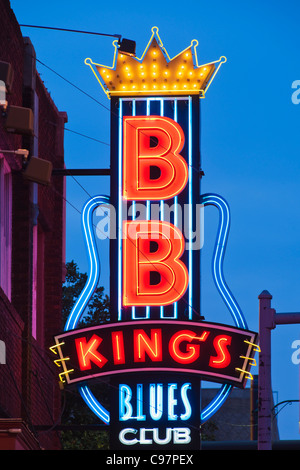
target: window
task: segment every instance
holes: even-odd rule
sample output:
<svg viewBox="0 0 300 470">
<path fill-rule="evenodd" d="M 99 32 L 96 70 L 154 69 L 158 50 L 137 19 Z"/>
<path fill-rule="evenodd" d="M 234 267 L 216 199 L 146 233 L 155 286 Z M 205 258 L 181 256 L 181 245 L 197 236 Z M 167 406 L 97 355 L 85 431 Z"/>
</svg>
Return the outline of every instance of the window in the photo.
<svg viewBox="0 0 300 470">
<path fill-rule="evenodd" d="M 10 168 L 4 157 L 0 153 L 0 284 L 7 297 L 11 300 L 11 269 L 12 235 L 12 185 Z"/>
<path fill-rule="evenodd" d="M 40 346 L 44 347 L 44 339 L 45 327 L 44 323 L 45 305 L 45 291 L 44 293 L 45 271 L 44 255 L 45 247 L 45 234 L 40 224 L 39 223 L 33 227 L 33 299 L 32 322 L 32 336 L 38 341 Z"/>
<path fill-rule="evenodd" d="M 6 346 L 4 341 L 0 340 L 0 364 L 6 364 Z"/>
</svg>

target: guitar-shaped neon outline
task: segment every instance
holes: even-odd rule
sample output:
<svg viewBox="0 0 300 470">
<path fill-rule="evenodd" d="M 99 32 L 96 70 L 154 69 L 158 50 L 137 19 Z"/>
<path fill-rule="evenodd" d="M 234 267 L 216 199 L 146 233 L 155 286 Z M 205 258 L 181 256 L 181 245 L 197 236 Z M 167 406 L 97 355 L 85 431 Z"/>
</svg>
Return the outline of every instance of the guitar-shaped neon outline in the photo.
<svg viewBox="0 0 300 470">
<path fill-rule="evenodd" d="M 230 222 L 230 213 L 228 204 L 222 197 L 216 194 L 205 194 L 201 196 L 200 203 L 204 206 L 212 205 L 218 208 L 219 212 L 219 223 L 212 261 L 212 273 L 215 284 L 233 319 L 235 326 L 243 329 L 247 329 L 247 324 L 243 314 L 238 304 L 226 283 L 223 272 L 223 263 L 228 237 Z M 109 203 L 109 197 L 102 195 L 98 195 L 87 201 L 82 212 L 82 228 L 86 243 L 89 262 L 89 272 L 87 281 L 68 318 L 64 330 L 69 331 L 76 328 L 82 316 L 87 305 L 94 293 L 100 278 L 100 261 L 96 244 L 95 235 L 93 229 L 93 214 L 95 209 L 100 205 Z M 110 413 L 99 402 L 95 397 L 88 386 L 81 383 L 78 387 L 79 392 L 83 399 L 94 414 L 100 418 L 105 424 L 110 424 Z M 201 423 L 206 422 L 224 403 L 232 390 L 233 386 L 228 384 L 224 384 L 213 399 L 201 412 Z"/>
</svg>

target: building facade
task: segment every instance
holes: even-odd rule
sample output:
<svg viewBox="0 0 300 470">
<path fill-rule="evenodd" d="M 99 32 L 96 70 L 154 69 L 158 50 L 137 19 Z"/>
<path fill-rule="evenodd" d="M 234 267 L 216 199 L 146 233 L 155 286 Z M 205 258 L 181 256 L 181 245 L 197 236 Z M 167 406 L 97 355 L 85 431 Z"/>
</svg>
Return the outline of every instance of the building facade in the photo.
<svg viewBox="0 0 300 470">
<path fill-rule="evenodd" d="M 57 376 L 49 348 L 53 342 L 53 336 L 61 327 L 61 297 L 65 260 L 65 185 L 63 177 L 51 176 L 51 168 L 64 168 L 64 125 L 67 120 L 66 113 L 58 111 L 36 68 L 35 50 L 29 38 L 23 37 L 18 23 L 8 0 L 0 0 L 0 206 L 0 259 L 1 263 L 0 276 L 0 449 L 60 449 L 59 435 L 54 431 L 38 431 L 39 427 L 56 423 L 60 416 L 60 393 Z"/>
<path fill-rule="evenodd" d="M 206 441 L 210 441 L 216 446 L 220 443 L 232 443 L 237 445 L 237 449 L 243 444 L 254 443 L 257 447 L 258 429 L 258 376 L 254 376 L 253 381 L 251 381 L 250 387 L 243 389 L 234 388 L 226 402 L 208 423 L 203 426 L 203 437 L 204 441 L 203 448 L 205 448 Z M 203 407 L 212 400 L 216 393 L 216 388 L 203 388 L 201 392 L 201 398 Z M 277 419 L 274 411 L 272 414 L 272 428 L 271 430 L 273 442 L 278 442 L 280 438 L 279 433 Z"/>
</svg>

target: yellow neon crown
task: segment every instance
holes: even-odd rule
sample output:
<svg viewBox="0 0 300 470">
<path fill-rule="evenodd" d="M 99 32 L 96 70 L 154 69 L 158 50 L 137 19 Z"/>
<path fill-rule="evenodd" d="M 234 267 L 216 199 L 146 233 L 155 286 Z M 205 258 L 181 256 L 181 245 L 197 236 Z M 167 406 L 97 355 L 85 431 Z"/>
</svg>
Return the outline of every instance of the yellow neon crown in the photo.
<svg viewBox="0 0 300 470">
<path fill-rule="evenodd" d="M 219 60 L 199 66 L 197 58 L 196 46 L 198 45 L 198 40 L 193 40 L 190 46 L 170 60 L 170 58 L 158 34 L 158 27 L 152 27 L 152 35 L 144 52 L 140 59 L 120 53 L 118 50 L 118 41 L 113 41 L 114 51 L 113 66 L 106 66 L 95 63 L 89 58 L 85 59 L 85 63 L 90 66 L 99 83 L 108 97 L 114 96 L 165 95 L 184 95 L 199 94 L 202 99 L 204 95 L 219 69 L 222 63 L 226 62 L 226 58 L 222 56 Z"/>
</svg>

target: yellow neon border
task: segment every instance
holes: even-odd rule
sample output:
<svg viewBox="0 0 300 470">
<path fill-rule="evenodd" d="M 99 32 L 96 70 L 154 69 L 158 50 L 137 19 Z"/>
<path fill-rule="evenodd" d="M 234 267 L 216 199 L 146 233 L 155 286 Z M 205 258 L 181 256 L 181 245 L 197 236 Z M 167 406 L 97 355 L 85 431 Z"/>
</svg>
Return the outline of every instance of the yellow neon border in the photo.
<svg viewBox="0 0 300 470">
<path fill-rule="evenodd" d="M 53 361 L 57 367 L 63 367 L 64 372 L 61 372 L 59 375 L 60 383 L 65 383 L 66 381 L 64 376 L 66 376 L 67 380 L 68 383 L 69 379 L 69 374 L 75 371 L 73 370 L 75 369 L 70 369 L 68 370 L 66 366 L 65 361 L 70 360 L 70 358 L 68 357 L 63 357 L 63 352 L 62 354 L 61 347 L 66 343 L 62 342 L 56 342 L 56 344 L 48 348 L 56 355 L 59 354 L 60 358 Z"/>
<path fill-rule="evenodd" d="M 213 74 L 210 78 L 204 91 L 207 91 L 218 71 L 221 65 L 227 61 L 226 56 L 221 56 L 220 59 L 199 66 L 196 48 L 199 44 L 197 40 L 193 39 L 190 45 L 171 59 L 159 36 L 158 31 L 160 30 L 155 26 L 151 28 L 152 34 L 148 43 L 141 57 L 139 58 L 135 57 L 134 59 L 139 62 L 142 62 L 144 57 L 146 54 L 155 35 L 157 37 L 160 48 L 170 62 L 186 51 L 191 47 L 193 49 L 192 54 L 195 59 L 195 64 L 196 68 L 203 67 L 214 64 L 218 64 Z M 109 69 L 114 70 L 116 62 L 118 47 L 118 40 L 113 40 L 114 51 L 113 62 L 112 66 L 109 66 L 93 62 L 91 58 L 86 58 L 84 63 L 89 66 L 103 90 L 109 99 L 111 94 L 121 95 L 128 95 L 132 96 L 132 91 L 124 91 L 112 92 L 107 89 L 100 80 L 99 75 L 93 66 L 102 67 Z M 164 95 L 177 94 L 183 95 L 188 94 L 200 94 L 200 98 L 205 98 L 205 94 L 203 89 L 195 91 L 194 89 L 189 89 L 185 90 L 181 90 L 177 93 L 170 90 L 167 94 L 165 90 L 157 90 L 153 91 L 147 90 L 146 94 L 153 94 L 155 95 L 164 93 Z M 144 94 L 141 90 L 136 96 L 142 95 Z"/>
</svg>

